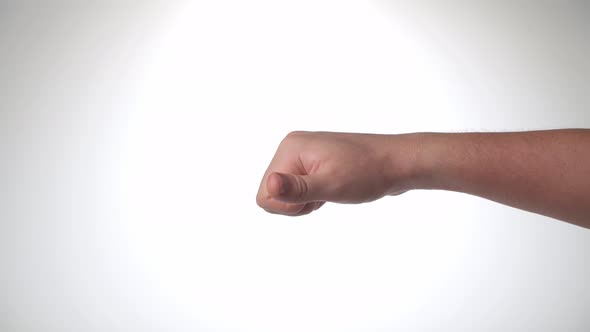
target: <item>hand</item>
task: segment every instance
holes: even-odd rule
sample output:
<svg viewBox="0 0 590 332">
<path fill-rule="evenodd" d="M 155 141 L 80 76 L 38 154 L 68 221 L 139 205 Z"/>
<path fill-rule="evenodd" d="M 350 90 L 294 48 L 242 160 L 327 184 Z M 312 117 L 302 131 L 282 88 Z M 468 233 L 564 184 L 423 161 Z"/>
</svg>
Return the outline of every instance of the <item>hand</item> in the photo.
<svg viewBox="0 0 590 332">
<path fill-rule="evenodd" d="M 261 181 L 257 197 L 257 204 L 268 212 L 294 216 L 305 215 L 319 208 L 327 201 L 339 203 L 360 203 L 374 201 L 386 195 L 400 194 L 408 189 L 405 180 L 410 178 L 407 163 L 412 158 L 395 158 L 392 152 L 392 141 L 396 139 L 395 135 L 382 135 L 322 132 L 292 132 L 284 138 Z"/>
</svg>

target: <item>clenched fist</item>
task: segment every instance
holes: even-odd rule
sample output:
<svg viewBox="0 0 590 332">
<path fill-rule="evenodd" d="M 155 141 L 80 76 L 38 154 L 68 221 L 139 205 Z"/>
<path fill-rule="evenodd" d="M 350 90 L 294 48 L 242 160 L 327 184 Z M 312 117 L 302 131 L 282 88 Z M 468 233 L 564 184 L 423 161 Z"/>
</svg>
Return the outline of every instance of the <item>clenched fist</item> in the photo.
<svg viewBox="0 0 590 332">
<path fill-rule="evenodd" d="M 325 202 L 348 203 L 362 203 L 376 200 L 386 195 L 399 194 L 409 189 L 408 182 L 412 178 L 411 163 L 415 155 L 407 145 L 396 143 L 404 140 L 403 136 L 322 132 L 292 132 L 283 139 L 262 179 L 257 196 L 257 204 L 269 212 L 295 216 L 307 214 L 321 207 Z M 400 150 L 394 151 L 397 146 Z"/>
</svg>

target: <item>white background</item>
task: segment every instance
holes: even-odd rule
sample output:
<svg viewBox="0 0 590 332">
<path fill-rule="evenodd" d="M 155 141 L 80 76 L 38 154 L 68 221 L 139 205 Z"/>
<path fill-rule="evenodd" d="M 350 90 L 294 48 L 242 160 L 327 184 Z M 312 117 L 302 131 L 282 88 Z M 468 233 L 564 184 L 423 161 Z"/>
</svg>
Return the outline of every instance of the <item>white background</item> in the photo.
<svg viewBox="0 0 590 332">
<path fill-rule="evenodd" d="M 266 214 L 254 204 L 259 181 L 281 138 L 292 129 L 387 133 L 422 131 L 497 131 L 590 126 L 590 7 L 584 2 L 422 2 L 418 4 L 380 1 L 200 1 L 76 3 L 72 1 L 1 3 L 0 16 L 0 331 L 588 331 L 590 299 L 590 231 L 463 194 L 440 192 L 414 192 L 365 205 L 327 205 L 309 216 L 292 218 Z"/>
</svg>

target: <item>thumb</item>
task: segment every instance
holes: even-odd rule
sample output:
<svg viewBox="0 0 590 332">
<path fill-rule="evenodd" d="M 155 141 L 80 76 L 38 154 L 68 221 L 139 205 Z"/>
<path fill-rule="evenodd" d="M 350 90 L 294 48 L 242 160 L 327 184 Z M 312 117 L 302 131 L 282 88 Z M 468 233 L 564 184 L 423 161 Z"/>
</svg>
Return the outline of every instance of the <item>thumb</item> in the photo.
<svg viewBox="0 0 590 332">
<path fill-rule="evenodd" d="M 317 180 L 308 175 L 301 175 L 289 174 L 277 172 L 273 172 L 269 176 L 267 184 L 267 189 L 272 198 L 288 203 L 304 203 L 322 200 L 319 197 L 319 186 L 317 186 Z"/>
</svg>

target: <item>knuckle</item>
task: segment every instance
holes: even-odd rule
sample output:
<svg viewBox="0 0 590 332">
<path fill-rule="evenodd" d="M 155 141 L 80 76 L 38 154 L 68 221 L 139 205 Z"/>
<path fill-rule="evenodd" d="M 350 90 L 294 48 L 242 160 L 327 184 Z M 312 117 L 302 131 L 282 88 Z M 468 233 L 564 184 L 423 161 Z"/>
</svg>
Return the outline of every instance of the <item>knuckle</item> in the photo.
<svg viewBox="0 0 590 332">
<path fill-rule="evenodd" d="M 304 136 L 306 132 L 302 131 L 291 131 L 284 137 L 282 141 L 283 143 L 288 142 L 290 142 L 299 139 L 303 136 Z"/>
</svg>

